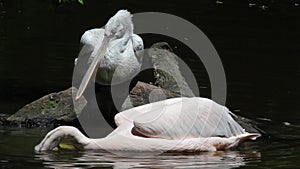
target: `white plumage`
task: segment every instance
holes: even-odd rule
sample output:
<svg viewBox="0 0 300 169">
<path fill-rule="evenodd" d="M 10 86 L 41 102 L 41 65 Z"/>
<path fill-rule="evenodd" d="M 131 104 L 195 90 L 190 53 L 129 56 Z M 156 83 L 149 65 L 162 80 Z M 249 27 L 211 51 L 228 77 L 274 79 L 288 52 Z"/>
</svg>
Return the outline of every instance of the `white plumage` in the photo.
<svg viewBox="0 0 300 169">
<path fill-rule="evenodd" d="M 133 33 L 133 29 L 132 16 L 127 10 L 119 10 L 113 17 L 109 19 L 104 29 L 101 28 L 93 29 L 86 31 L 81 38 L 81 44 L 90 46 L 91 52 L 85 52 L 91 55 L 82 57 L 89 57 L 88 62 L 90 66 L 86 73 L 82 82 L 80 86 L 76 98 L 82 97 L 81 96 L 89 82 L 94 74 L 96 74 L 96 80 L 99 84 L 110 85 L 119 84 L 125 81 L 129 80 L 133 77 L 140 71 L 142 56 L 142 52 L 144 47 L 142 39 L 137 35 Z"/>
<path fill-rule="evenodd" d="M 86 137 L 76 128 L 67 126 L 61 126 L 49 132 L 39 145 L 35 147 L 35 151 L 41 151 L 51 149 L 58 145 L 61 138 L 68 136 L 74 137 L 81 146 L 85 149 L 98 149 L 116 151 L 157 151 L 161 152 L 172 151 L 214 151 L 220 149 L 226 149 L 234 147 L 246 139 L 255 139 L 261 135 L 258 133 L 249 133 L 242 128 L 238 123 L 234 121 L 231 115 L 233 115 L 227 108 L 205 98 L 195 97 L 193 98 L 175 98 L 152 103 L 137 107 L 121 112 L 115 116 L 115 121 L 118 126 L 114 131 L 104 138 L 96 139 L 90 139 Z"/>
</svg>

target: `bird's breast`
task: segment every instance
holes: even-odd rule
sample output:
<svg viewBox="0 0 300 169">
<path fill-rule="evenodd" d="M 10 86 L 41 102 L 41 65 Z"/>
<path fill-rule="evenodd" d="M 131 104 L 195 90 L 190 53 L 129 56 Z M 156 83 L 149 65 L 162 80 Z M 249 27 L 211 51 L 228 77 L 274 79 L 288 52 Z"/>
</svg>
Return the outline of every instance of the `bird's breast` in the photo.
<svg viewBox="0 0 300 169">
<path fill-rule="evenodd" d="M 101 84 L 118 84 L 132 79 L 140 70 L 141 66 L 136 57 L 133 49 L 131 44 L 128 44 L 124 49 L 124 46 L 114 46 L 107 51 L 101 63 L 97 73 L 96 81 Z"/>
</svg>

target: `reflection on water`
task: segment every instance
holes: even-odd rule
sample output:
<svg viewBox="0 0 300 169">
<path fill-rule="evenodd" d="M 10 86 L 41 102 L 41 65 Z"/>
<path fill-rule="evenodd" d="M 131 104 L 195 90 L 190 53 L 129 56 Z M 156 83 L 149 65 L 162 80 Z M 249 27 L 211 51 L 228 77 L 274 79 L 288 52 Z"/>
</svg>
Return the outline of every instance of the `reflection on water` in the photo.
<svg viewBox="0 0 300 169">
<path fill-rule="evenodd" d="M 139 158 L 135 158 L 121 157 L 110 153 L 100 152 L 84 152 L 75 154 L 71 152 L 67 153 L 44 153 L 35 155 L 36 159 L 42 160 L 45 167 L 54 168 L 71 167 L 82 168 L 101 167 L 124 168 L 191 168 L 196 168 L 200 167 L 213 168 L 227 169 L 242 166 L 246 164 L 248 158 L 252 161 L 259 161 L 260 157 L 260 153 L 256 152 L 249 152 L 227 151 L 221 151 L 217 152 L 205 152 L 197 154 L 171 154 L 167 153 L 154 157 L 148 157 L 141 154 Z"/>
<path fill-rule="evenodd" d="M 300 137 L 299 132 L 300 126 L 292 124 L 288 124 L 281 122 L 276 122 L 269 119 L 260 119 L 260 125 L 270 134 L 270 138 L 260 139 L 256 141 L 249 141 L 244 143 L 234 150 L 212 152 L 190 153 L 167 153 L 154 156 L 147 156 L 147 154 L 141 154 L 137 157 L 126 157 L 102 151 L 70 151 L 66 150 L 37 153 L 33 152 L 33 146 L 39 143 L 48 130 L 18 128 L 0 129 L 0 166 L 4 168 L 23 168 L 23 166 L 30 168 L 198 168 L 202 167 L 207 168 L 251 168 L 274 168 L 278 167 L 289 168 L 296 168 L 299 157 L 300 146 Z"/>
</svg>

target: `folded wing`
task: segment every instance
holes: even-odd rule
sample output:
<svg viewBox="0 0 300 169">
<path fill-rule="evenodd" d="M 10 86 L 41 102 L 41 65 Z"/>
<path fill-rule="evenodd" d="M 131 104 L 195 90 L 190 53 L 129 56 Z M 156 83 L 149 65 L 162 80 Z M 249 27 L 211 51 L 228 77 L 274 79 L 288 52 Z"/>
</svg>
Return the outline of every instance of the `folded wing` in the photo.
<svg viewBox="0 0 300 169">
<path fill-rule="evenodd" d="M 200 137 L 211 137 L 215 136 L 222 137 L 227 137 L 236 136 L 245 133 L 245 130 L 231 117 L 235 115 L 229 111 L 226 107 L 220 105 L 209 99 L 197 97 L 192 98 L 180 98 L 170 99 L 145 105 L 122 112 L 118 118 L 119 122 L 123 120 L 128 121 L 132 121 L 134 125 L 134 129 L 144 135 L 150 137 L 154 137 L 168 139 L 197 138 Z"/>
</svg>

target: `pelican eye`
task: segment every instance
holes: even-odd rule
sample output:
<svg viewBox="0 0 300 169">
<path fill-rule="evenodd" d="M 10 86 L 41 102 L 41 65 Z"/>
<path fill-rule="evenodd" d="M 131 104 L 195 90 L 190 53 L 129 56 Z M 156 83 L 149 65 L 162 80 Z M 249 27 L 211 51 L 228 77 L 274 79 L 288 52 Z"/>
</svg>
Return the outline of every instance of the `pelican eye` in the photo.
<svg viewBox="0 0 300 169">
<path fill-rule="evenodd" d="M 116 30 L 114 29 L 112 29 L 111 32 L 113 35 L 116 34 Z"/>
<path fill-rule="evenodd" d="M 164 45 L 163 44 L 162 49 L 168 50 L 171 50 L 170 46 L 168 45 Z"/>
</svg>

